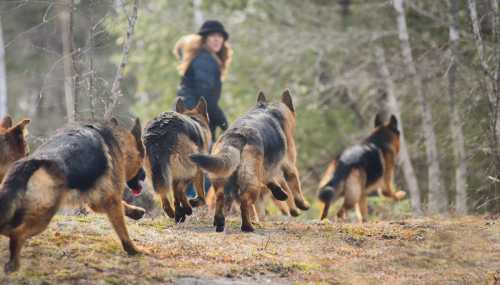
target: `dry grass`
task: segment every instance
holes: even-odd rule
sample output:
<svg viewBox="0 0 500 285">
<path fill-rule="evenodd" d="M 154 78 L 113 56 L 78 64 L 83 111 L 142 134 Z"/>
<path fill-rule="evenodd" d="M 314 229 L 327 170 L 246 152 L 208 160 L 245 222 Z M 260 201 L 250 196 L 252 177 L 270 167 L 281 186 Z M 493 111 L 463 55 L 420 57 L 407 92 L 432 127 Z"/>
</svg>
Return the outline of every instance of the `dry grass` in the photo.
<svg viewBox="0 0 500 285">
<path fill-rule="evenodd" d="M 138 257 L 129 257 L 123 252 L 115 235 L 104 216 L 92 215 L 86 217 L 56 216 L 46 232 L 30 240 L 23 250 L 20 271 L 7 277 L 0 272 L 0 283 L 45 284 L 75 283 L 82 284 L 128 284 L 167 283 L 192 284 L 201 280 L 210 281 L 214 284 L 226 284 L 230 281 L 243 280 L 241 284 L 286 283 L 395 284 L 492 284 L 495 274 L 500 277 L 500 221 L 481 217 L 414 219 L 391 221 L 374 221 L 363 225 L 347 223 L 321 223 L 297 220 L 264 222 L 254 234 L 244 234 L 239 231 L 239 222 L 235 217 L 229 220 L 226 234 L 215 233 L 209 218 L 190 217 L 185 225 L 175 225 L 165 217 L 147 218 L 140 221 L 127 221 L 130 233 L 137 244 L 148 252 Z M 8 241 L 3 237 L 0 241 L 0 263 L 4 265 L 8 256 Z"/>
</svg>

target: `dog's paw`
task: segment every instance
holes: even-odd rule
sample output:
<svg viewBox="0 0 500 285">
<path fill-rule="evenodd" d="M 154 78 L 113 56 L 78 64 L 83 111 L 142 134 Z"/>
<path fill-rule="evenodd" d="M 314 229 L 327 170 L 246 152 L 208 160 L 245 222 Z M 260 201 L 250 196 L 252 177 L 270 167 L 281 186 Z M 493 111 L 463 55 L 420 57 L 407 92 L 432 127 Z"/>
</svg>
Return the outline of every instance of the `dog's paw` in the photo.
<svg viewBox="0 0 500 285">
<path fill-rule="evenodd" d="M 201 197 L 197 197 L 195 198 L 189 199 L 189 204 L 194 208 L 199 207 L 205 205 L 205 203 L 204 199 L 200 198 Z"/>
<path fill-rule="evenodd" d="M 163 206 L 163 209 L 165 213 L 166 213 L 169 218 L 175 218 L 175 213 L 173 209 L 169 206 Z"/>
<path fill-rule="evenodd" d="M 146 210 L 142 208 L 136 207 L 136 208 L 128 210 L 125 212 L 126 216 L 132 219 L 137 220 L 141 219 L 145 214 Z"/>
<path fill-rule="evenodd" d="M 175 222 L 178 223 L 183 223 L 185 221 L 186 217 L 186 209 L 180 206 L 176 206 L 175 211 Z"/>
<path fill-rule="evenodd" d="M 129 256 L 132 256 L 137 255 L 142 253 L 143 252 L 132 243 L 130 242 L 128 243 L 123 243 L 123 247 L 125 251 L 126 251 Z"/>
<path fill-rule="evenodd" d="M 19 268 L 19 264 L 17 262 L 13 261 L 10 261 L 5 264 L 4 269 L 5 274 L 9 274 L 14 272 L 18 270 Z"/>
<path fill-rule="evenodd" d="M 216 226 L 216 232 L 222 232 L 224 231 L 225 221 L 225 217 L 223 216 L 217 216 L 217 214 L 214 218 L 214 226 Z"/>
<path fill-rule="evenodd" d="M 192 215 L 193 211 L 191 207 L 185 207 L 184 210 L 187 216 L 188 214 L 188 216 Z"/>
<path fill-rule="evenodd" d="M 242 225 L 241 227 L 241 231 L 244 232 L 254 232 L 254 227 L 251 225 Z"/>
<path fill-rule="evenodd" d="M 307 201 L 300 199 L 294 199 L 296 206 L 300 209 L 305 211 L 309 209 L 310 207 L 309 203 Z"/>
<path fill-rule="evenodd" d="M 294 217 L 298 217 L 300 215 L 300 211 L 296 209 L 290 209 L 290 215 Z"/>
<path fill-rule="evenodd" d="M 406 192 L 402 191 L 398 191 L 394 193 L 394 198 L 398 201 L 399 201 L 405 198 L 406 196 Z"/>
</svg>

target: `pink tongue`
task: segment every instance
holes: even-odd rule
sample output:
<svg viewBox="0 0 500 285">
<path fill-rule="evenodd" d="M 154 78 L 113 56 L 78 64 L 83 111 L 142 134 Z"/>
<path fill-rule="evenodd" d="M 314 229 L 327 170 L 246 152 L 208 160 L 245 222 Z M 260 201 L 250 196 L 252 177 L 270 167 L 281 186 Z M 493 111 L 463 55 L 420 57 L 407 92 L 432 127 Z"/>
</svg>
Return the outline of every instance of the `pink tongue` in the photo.
<svg viewBox="0 0 500 285">
<path fill-rule="evenodd" d="M 138 196 L 142 193 L 142 189 L 140 188 L 136 188 L 138 189 L 132 189 L 132 192 L 133 196 L 137 197 Z"/>
</svg>

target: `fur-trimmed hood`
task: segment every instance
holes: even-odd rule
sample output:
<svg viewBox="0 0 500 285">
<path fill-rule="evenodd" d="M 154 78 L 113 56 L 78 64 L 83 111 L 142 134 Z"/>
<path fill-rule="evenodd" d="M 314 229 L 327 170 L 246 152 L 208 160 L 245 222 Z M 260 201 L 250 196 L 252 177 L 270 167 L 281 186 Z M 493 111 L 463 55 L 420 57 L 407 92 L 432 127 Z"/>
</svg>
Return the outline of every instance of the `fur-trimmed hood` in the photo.
<svg viewBox="0 0 500 285">
<path fill-rule="evenodd" d="M 182 61 L 178 66 L 179 74 L 184 75 L 192 61 L 193 61 L 203 48 L 203 39 L 201 35 L 195 34 L 191 34 L 183 37 L 176 42 L 173 52 L 176 57 Z M 227 42 L 224 42 L 223 46 L 220 52 L 213 55 L 220 67 L 221 73 L 221 79 L 225 78 L 229 68 L 232 58 L 232 54 L 233 52 L 230 46 Z"/>
</svg>

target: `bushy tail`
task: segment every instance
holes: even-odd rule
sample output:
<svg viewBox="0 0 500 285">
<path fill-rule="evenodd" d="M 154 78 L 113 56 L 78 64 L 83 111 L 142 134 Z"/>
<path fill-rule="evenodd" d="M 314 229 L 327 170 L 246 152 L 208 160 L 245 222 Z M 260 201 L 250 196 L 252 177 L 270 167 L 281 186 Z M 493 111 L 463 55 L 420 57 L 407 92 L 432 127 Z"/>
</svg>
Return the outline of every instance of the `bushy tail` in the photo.
<svg viewBox="0 0 500 285">
<path fill-rule="evenodd" d="M 195 154 L 191 155 L 190 158 L 191 160 L 203 169 L 207 171 L 215 174 L 221 177 L 229 177 L 236 169 L 240 163 L 241 155 L 241 151 L 236 147 L 229 145 L 221 147 L 220 151 L 213 155 Z"/>
<path fill-rule="evenodd" d="M 165 153 L 165 149 L 161 149 L 159 145 L 151 144 L 153 145 L 146 145 L 146 151 L 149 162 L 151 169 L 151 174 L 152 184 L 156 193 L 160 188 L 166 187 L 169 181 L 169 177 L 170 173 L 169 172 L 168 163 L 170 155 L 169 152 Z"/>
<path fill-rule="evenodd" d="M 16 211 L 19 207 L 20 202 L 26 193 L 28 181 L 33 174 L 37 170 L 46 162 L 45 160 L 31 159 L 23 159 L 16 162 L 12 165 L 4 179 L 3 183 L 0 190 L 0 228 L 1 228 L 11 221 L 15 215 Z"/>
<path fill-rule="evenodd" d="M 330 203 L 335 197 L 339 197 L 342 193 L 335 193 L 338 189 L 339 184 L 346 179 L 349 175 L 351 171 L 351 167 L 346 165 L 339 161 L 336 168 L 332 178 L 329 183 L 324 186 L 320 191 L 318 196 L 320 200 L 325 203 Z"/>
</svg>

